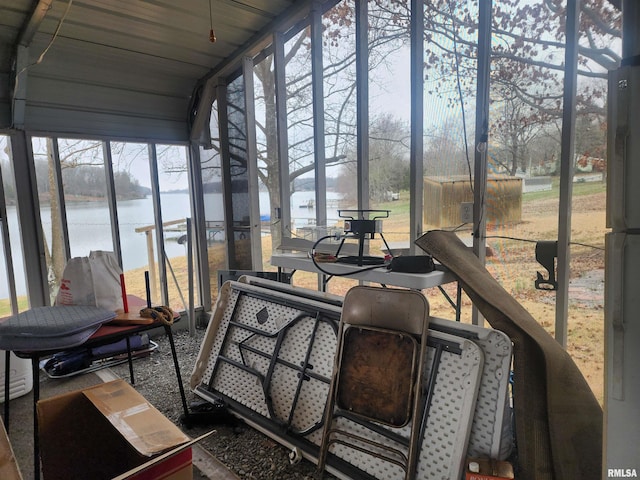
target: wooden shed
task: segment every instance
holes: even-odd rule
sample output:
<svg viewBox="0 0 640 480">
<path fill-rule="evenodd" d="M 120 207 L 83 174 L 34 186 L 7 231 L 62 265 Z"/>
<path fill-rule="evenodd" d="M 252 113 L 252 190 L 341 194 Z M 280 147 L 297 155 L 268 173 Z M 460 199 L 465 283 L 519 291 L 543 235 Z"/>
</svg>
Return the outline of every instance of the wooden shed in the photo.
<svg viewBox="0 0 640 480">
<path fill-rule="evenodd" d="M 424 177 L 424 222 L 426 226 L 440 228 L 459 226 L 463 223 L 461 219 L 461 203 L 466 202 L 473 202 L 473 193 L 470 183 L 469 176 L 434 176 Z M 487 221 L 492 224 L 502 225 L 521 222 L 522 212 L 522 178 L 499 175 L 488 177 L 487 186 Z"/>
</svg>

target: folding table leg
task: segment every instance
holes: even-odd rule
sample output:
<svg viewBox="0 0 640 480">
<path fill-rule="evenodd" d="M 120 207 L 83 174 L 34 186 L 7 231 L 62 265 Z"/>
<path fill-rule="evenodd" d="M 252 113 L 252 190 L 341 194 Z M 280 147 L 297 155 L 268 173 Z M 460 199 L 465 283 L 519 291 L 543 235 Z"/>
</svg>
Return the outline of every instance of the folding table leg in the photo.
<svg viewBox="0 0 640 480">
<path fill-rule="evenodd" d="M 11 353 L 8 349 L 5 353 L 5 370 L 4 393 L 4 425 L 8 434 L 9 428 L 9 406 L 10 390 L 9 392 L 10 384 L 10 355 Z"/>
<path fill-rule="evenodd" d="M 184 412 L 185 418 L 189 418 L 189 412 L 186 400 L 186 397 L 182 381 L 178 360 L 172 331 L 171 326 L 165 324 L 164 328 L 170 343 L 176 375 L 180 392 L 182 404 Z"/>
<path fill-rule="evenodd" d="M 39 355 L 35 355 L 31 357 L 32 363 L 33 387 L 33 441 L 34 445 L 33 450 L 34 458 L 33 456 L 34 468 L 34 480 L 40 480 L 40 465 L 39 442 L 38 427 L 37 404 L 40 392 L 39 379 Z"/>
<path fill-rule="evenodd" d="M 130 338 L 128 335 L 125 340 L 126 340 L 127 354 L 128 363 L 129 369 L 131 386 L 135 384 L 133 365 L 132 351 L 131 350 Z"/>
<path fill-rule="evenodd" d="M 462 287 L 460 282 L 458 280 L 457 285 L 456 293 L 457 291 L 456 306 L 456 321 L 460 322 L 461 318 L 462 294 Z"/>
</svg>

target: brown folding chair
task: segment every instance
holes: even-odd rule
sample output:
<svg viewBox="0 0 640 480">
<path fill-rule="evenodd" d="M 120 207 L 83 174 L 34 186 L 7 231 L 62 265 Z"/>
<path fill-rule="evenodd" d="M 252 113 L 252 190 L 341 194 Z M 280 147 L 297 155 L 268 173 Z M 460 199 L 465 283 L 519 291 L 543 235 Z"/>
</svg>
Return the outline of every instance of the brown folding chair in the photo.
<svg viewBox="0 0 640 480">
<path fill-rule="evenodd" d="M 359 286 L 349 289 L 345 297 L 338 332 L 337 350 L 325 416 L 318 465 L 320 471 L 324 470 L 331 445 L 339 444 L 382 459 L 402 467 L 405 473 L 405 479 L 415 478 L 424 405 L 423 382 L 423 368 L 426 359 L 429 307 L 426 299 L 419 291 Z M 348 428 L 349 422 L 369 429 L 376 434 L 369 436 L 359 433 L 360 428 Z M 407 439 L 404 427 L 410 424 L 410 433 Z M 403 429 L 404 436 L 399 436 L 399 429 Z M 377 439 L 384 436 L 384 444 Z"/>
</svg>

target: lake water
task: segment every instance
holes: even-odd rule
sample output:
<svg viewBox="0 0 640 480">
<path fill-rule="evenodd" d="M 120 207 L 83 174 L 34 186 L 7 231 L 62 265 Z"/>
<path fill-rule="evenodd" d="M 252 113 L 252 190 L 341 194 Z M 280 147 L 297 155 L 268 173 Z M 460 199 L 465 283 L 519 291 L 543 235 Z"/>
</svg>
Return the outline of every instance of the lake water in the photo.
<svg viewBox="0 0 640 480">
<path fill-rule="evenodd" d="M 66 204 L 71 253 L 72 256 L 87 256 L 91 250 L 113 250 L 109 219 L 109 212 L 106 202 L 75 202 Z M 153 205 L 151 197 L 117 202 L 124 270 L 128 270 L 142 267 L 148 264 L 146 234 L 135 232 L 137 228 L 153 225 Z M 15 206 L 9 206 L 7 210 L 7 225 L 9 229 L 17 294 L 25 295 L 24 269 L 19 238 L 19 229 Z M 173 194 L 161 193 L 161 208 L 164 222 L 190 217 L 189 194 Z M 292 217 L 295 225 L 303 225 L 315 218 L 315 208 L 299 208 L 314 199 L 314 192 L 294 192 L 291 202 Z M 170 227 L 165 227 L 165 249 L 169 258 L 186 255 L 186 246 L 179 244 L 175 241 L 182 233 L 168 231 Z M 221 194 L 207 194 L 207 219 L 220 221 L 224 218 Z M 9 294 L 6 278 L 6 268 L 4 255 L 0 255 L 0 298 L 8 298 Z M 51 230 L 50 211 L 48 207 L 43 207 L 41 214 L 45 236 L 49 245 L 51 241 Z M 268 192 L 260 192 L 260 216 L 269 216 Z M 327 218 L 337 220 L 336 206 L 330 206 L 327 210 Z M 337 200 L 340 196 L 334 192 L 327 192 L 327 200 Z M 5 227 L 4 222 L 0 226 Z"/>
</svg>

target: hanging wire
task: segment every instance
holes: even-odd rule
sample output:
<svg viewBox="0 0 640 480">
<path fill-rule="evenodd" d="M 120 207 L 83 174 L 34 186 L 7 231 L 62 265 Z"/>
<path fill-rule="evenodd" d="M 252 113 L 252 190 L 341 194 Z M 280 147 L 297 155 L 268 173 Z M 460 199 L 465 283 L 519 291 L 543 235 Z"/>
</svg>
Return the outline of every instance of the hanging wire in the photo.
<svg viewBox="0 0 640 480">
<path fill-rule="evenodd" d="M 463 137 L 465 149 L 465 155 L 467 164 L 469 180 L 469 187 L 472 195 L 475 195 L 474 179 L 472 173 L 472 169 L 468 144 L 465 105 L 461 82 L 460 65 L 460 55 L 458 49 L 457 35 L 458 27 L 456 21 L 455 10 L 450 0 L 448 4 L 450 12 L 453 32 L 452 33 L 454 58 L 455 59 L 456 87 L 461 107 L 461 115 L 463 131 Z M 478 220 L 475 224 L 476 228 L 472 235 L 475 237 L 481 236 L 479 230 L 483 220 L 484 210 L 483 206 L 485 201 L 485 191 L 481 189 L 480 200 L 480 215 Z M 486 157 L 487 151 L 487 145 L 479 144 L 476 149 Z M 462 227 L 463 224 L 456 228 L 456 230 Z"/>
<path fill-rule="evenodd" d="M 482 238 L 487 239 L 500 239 L 516 241 L 530 243 L 537 243 L 542 240 L 539 240 L 509 236 L 499 235 L 486 235 Z M 596 250 L 605 251 L 605 248 L 596 245 L 578 242 L 571 241 L 568 245 L 574 245 L 581 246 L 589 248 Z M 459 231 L 463 226 L 467 225 L 467 223 L 463 223 L 452 229 L 440 229 L 440 231 L 444 231 L 455 232 Z"/>
<path fill-rule="evenodd" d="M 528 239 L 509 236 L 495 235 L 488 235 L 483 238 L 488 239 L 503 239 L 524 242 L 534 243 L 538 243 L 539 240 Z M 605 251 L 605 248 L 590 244 L 583 243 L 579 242 L 569 242 L 569 245 L 576 245 L 594 249 L 597 250 Z"/>
<path fill-rule="evenodd" d="M 462 91 L 460 69 L 460 63 L 457 38 L 458 32 L 458 28 L 456 22 L 455 12 L 451 2 L 448 2 L 451 17 L 453 33 L 452 31 L 454 61 L 456 76 L 456 88 L 461 107 L 461 115 L 463 131 L 463 137 L 465 149 L 465 155 L 467 163 L 469 180 L 469 185 L 472 195 L 474 194 L 474 188 L 472 172 L 467 135 L 467 131 L 465 107 L 464 97 Z"/>
<path fill-rule="evenodd" d="M 13 108 L 15 109 L 16 96 L 19 88 L 20 76 L 28 69 L 41 63 L 57 38 L 60 31 L 65 21 L 73 3 L 73 0 L 69 0 L 66 8 L 49 42 L 36 61 L 27 65 L 15 74 L 15 82 L 13 90 L 13 96 L 12 100 Z M 50 5 L 49 9 L 51 9 Z M 12 125 L 13 127 L 13 120 Z"/>
</svg>

